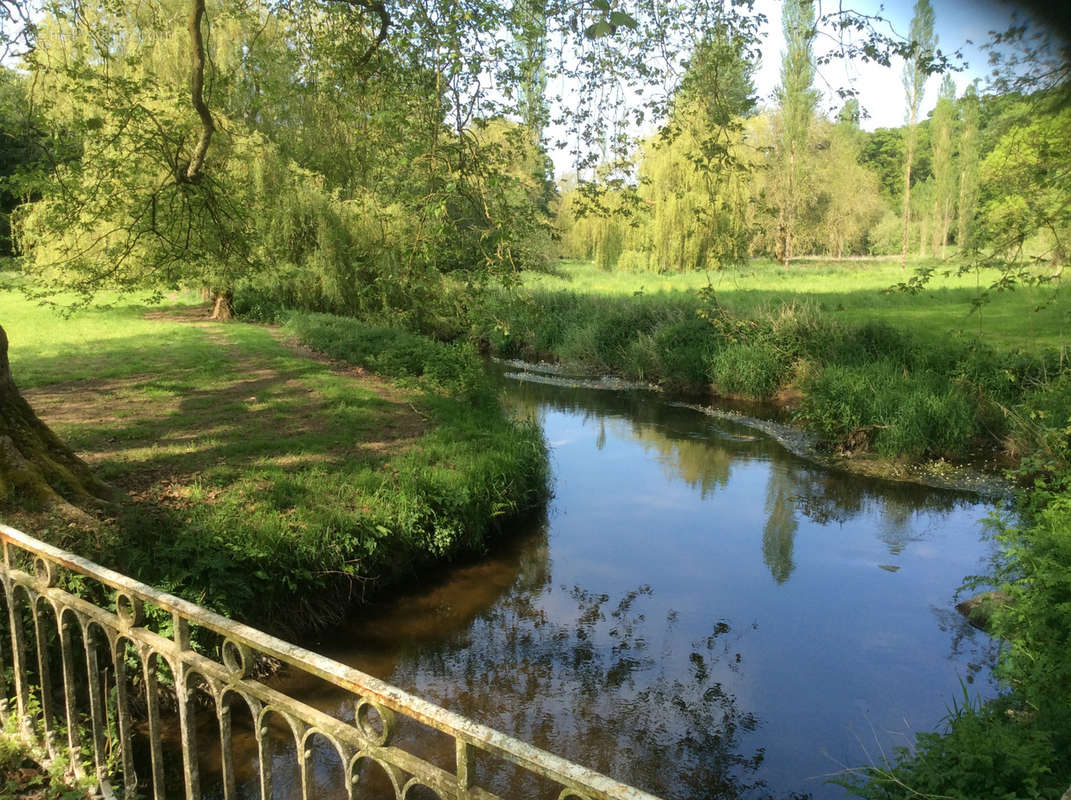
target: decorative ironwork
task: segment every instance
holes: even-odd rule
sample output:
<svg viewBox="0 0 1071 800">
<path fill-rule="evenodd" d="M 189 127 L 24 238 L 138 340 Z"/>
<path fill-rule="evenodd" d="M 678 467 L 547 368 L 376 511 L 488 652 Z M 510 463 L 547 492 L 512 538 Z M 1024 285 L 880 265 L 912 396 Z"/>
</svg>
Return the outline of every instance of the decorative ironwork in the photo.
<svg viewBox="0 0 1071 800">
<path fill-rule="evenodd" d="M 104 797 L 201 800 L 206 749 L 198 750 L 198 737 L 208 734 L 218 747 L 218 764 L 212 763 L 210 779 L 219 786 L 208 794 L 230 800 L 244 796 L 273 798 L 273 773 L 287 769 L 296 774 L 294 797 L 321 798 L 315 761 L 334 761 L 338 798 L 365 797 L 375 778 L 395 800 L 411 800 L 430 791 L 444 800 L 495 800 L 498 796 L 485 786 L 505 769 L 526 777 L 525 796 L 587 800 L 656 800 L 651 795 L 474 722 L 352 668 L 229 619 L 0 524 L 3 559 L 0 570 L 9 636 L 0 646 L 0 716 L 15 715 L 23 735 L 40 742 L 48 758 L 66 755 L 77 774 L 91 768 Z M 255 665 L 266 658 L 316 678 L 346 693 L 352 718 L 341 719 L 255 679 Z M 448 743 L 448 760 L 415 754 L 422 737 L 398 735 L 407 724 Z M 253 744 L 237 759 L 234 728 L 236 713 L 246 722 Z M 79 582 L 79 596 L 65 590 L 71 580 Z M 294 748 L 292 764 L 280 755 Z"/>
</svg>

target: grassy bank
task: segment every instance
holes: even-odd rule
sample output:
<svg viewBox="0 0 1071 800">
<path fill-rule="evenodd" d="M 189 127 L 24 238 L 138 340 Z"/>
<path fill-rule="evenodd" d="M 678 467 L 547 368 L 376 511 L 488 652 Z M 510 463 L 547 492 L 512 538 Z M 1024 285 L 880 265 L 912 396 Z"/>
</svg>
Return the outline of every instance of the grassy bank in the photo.
<svg viewBox="0 0 1071 800">
<path fill-rule="evenodd" d="M 906 271 L 900 268 L 898 259 L 871 259 L 852 261 L 798 260 L 788 269 L 777 263 L 759 260 L 713 272 L 658 274 L 604 271 L 589 263 L 559 261 L 553 274 L 528 273 L 523 286 L 538 295 L 568 292 L 600 297 L 681 296 L 710 286 L 723 306 L 737 313 L 754 314 L 791 302 L 812 306 L 834 321 L 843 323 L 882 322 L 928 337 L 963 339 L 1003 349 L 1050 347 L 1057 348 L 1071 344 L 1071 322 L 1066 311 L 1071 295 L 1071 288 L 1064 286 L 1020 287 L 1013 291 L 988 291 L 1001 274 L 996 269 L 983 269 L 959 275 L 944 275 L 956 265 L 927 260 L 909 261 Z M 911 294 L 887 290 L 911 278 L 919 268 L 933 268 L 934 276 L 923 293 Z"/>
<path fill-rule="evenodd" d="M 133 303 L 83 312 L 66 321 L 10 292 L 0 294 L 0 316 L 10 337 L 13 375 L 38 413 L 107 480 L 125 490 L 128 500 L 101 532 L 79 537 L 37 515 L 5 516 L 31 533 L 67 546 L 151 583 L 253 623 L 285 631 L 331 622 L 363 595 L 463 553 L 480 551 L 503 521 L 540 503 L 547 493 L 546 452 L 538 429 L 509 422 L 484 381 L 475 351 L 326 317 L 294 316 L 287 328 L 203 322 L 204 311 L 178 301 L 152 310 Z"/>
<path fill-rule="evenodd" d="M 752 274 L 739 276 L 736 288 L 684 290 L 702 279 L 693 275 L 666 279 L 655 292 L 628 289 L 652 277 L 601 273 L 593 267 L 566 266 L 563 277 L 536 276 L 527 291 L 491 296 L 473 328 L 476 339 L 497 356 L 568 361 L 596 371 L 657 383 L 670 390 L 734 398 L 779 401 L 793 408 L 796 421 L 820 434 L 831 449 L 854 454 L 867 451 L 891 459 L 963 459 L 998 452 L 1014 459 L 1047 446 L 1040 431 L 1071 420 L 1071 392 L 1059 343 L 1066 309 L 1066 289 L 1037 313 L 1028 310 L 1053 294 L 1051 288 L 999 294 L 981 313 L 989 315 L 981 337 L 963 323 L 971 304 L 945 296 L 957 288 L 945 285 L 919 297 L 882 292 L 901 270 L 866 265 L 805 265 L 789 270 L 759 263 Z M 924 309 L 912 315 L 901 313 L 907 307 Z M 756 283 L 772 287 L 759 292 Z"/>
</svg>

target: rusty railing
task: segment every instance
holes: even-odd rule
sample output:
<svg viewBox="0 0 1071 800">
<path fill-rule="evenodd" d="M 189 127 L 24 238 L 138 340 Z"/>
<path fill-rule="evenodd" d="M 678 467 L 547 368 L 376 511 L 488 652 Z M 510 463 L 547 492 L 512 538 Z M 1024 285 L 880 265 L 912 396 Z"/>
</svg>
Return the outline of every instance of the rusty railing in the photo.
<svg viewBox="0 0 1071 800">
<path fill-rule="evenodd" d="M 310 798 L 384 796 L 404 800 L 428 797 L 486 800 L 515 795 L 584 800 L 655 800 L 650 795 L 453 713 L 352 668 L 226 618 L 0 524 L 3 559 L 0 568 L 8 631 L 0 646 L 0 717 L 17 725 L 21 735 L 38 743 L 45 758 L 65 758 L 77 774 L 89 774 L 105 798 L 184 797 L 188 800 L 289 797 Z M 323 684 L 333 698 L 330 713 L 256 679 L 255 665 L 273 662 Z M 78 583 L 78 596 L 64 589 Z"/>
</svg>

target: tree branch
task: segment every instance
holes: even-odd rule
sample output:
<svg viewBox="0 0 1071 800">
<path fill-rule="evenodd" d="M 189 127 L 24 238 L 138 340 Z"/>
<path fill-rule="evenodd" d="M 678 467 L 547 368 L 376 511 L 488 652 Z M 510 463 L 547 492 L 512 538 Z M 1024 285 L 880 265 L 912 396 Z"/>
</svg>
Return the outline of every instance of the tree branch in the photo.
<svg viewBox="0 0 1071 800">
<path fill-rule="evenodd" d="M 196 182 L 201 176 L 206 155 L 215 126 L 209 109 L 204 99 L 204 69 L 205 63 L 203 38 L 201 30 L 201 21 L 205 11 L 205 0 L 192 0 L 188 20 L 188 29 L 191 46 L 191 92 L 193 105 L 201 121 L 201 135 L 195 147 L 185 174 L 185 182 Z"/>
</svg>

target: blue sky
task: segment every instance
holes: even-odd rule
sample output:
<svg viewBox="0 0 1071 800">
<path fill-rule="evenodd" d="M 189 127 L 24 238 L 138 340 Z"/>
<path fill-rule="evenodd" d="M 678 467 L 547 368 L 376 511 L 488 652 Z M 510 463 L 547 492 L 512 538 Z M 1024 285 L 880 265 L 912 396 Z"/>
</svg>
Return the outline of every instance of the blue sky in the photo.
<svg viewBox="0 0 1071 800">
<path fill-rule="evenodd" d="M 979 47 L 990 38 L 989 31 L 1006 29 L 1011 22 L 1014 5 L 993 0 L 932 0 L 939 47 L 947 53 L 960 49 L 968 63 L 968 70 L 953 74 L 959 95 L 974 78 L 983 78 L 989 71 L 987 56 Z M 850 86 L 859 92 L 860 103 L 869 116 L 862 124 L 867 129 L 898 126 L 905 121 L 905 101 L 902 83 L 903 62 L 898 60 L 889 68 L 873 64 L 835 62 L 821 68 L 816 85 L 823 94 L 822 110 L 837 109 L 842 102 L 833 93 L 838 86 Z M 772 94 L 779 80 L 780 61 L 784 46 L 780 23 L 781 7 L 779 0 L 758 0 L 756 7 L 769 18 L 762 63 L 756 81 L 760 99 L 772 105 Z M 880 15 L 889 21 L 883 32 L 907 37 L 913 12 L 913 0 L 891 0 L 882 4 L 869 0 L 845 0 L 843 6 L 863 13 Z M 933 76 L 929 81 L 922 108 L 923 117 L 935 106 L 941 76 Z M 819 15 L 835 11 L 842 4 L 829 0 L 819 0 Z M 816 54 L 835 44 L 829 36 L 819 36 L 815 44 Z"/>
</svg>

